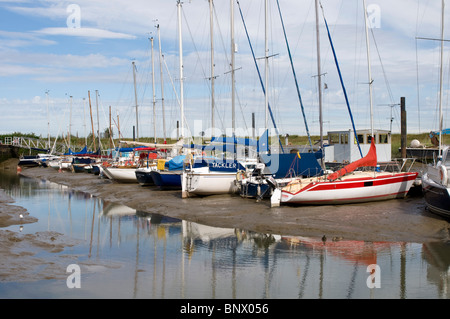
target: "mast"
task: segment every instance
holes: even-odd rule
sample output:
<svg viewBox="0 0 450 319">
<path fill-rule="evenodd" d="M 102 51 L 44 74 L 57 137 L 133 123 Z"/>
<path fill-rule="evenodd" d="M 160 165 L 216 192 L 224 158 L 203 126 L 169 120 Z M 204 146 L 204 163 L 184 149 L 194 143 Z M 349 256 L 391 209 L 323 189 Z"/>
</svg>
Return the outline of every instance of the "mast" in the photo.
<svg viewBox="0 0 450 319">
<path fill-rule="evenodd" d="M 316 24 L 316 34 L 317 56 L 318 87 L 319 107 L 319 118 L 320 140 L 320 148 L 323 149 L 323 126 L 322 103 L 322 94 L 321 71 L 321 66 L 320 49 L 320 45 L 319 20 L 319 13 L 318 0 L 315 0 L 315 4 Z M 323 165 L 323 158 L 322 156 L 321 162 Z"/>
<path fill-rule="evenodd" d="M 71 145 L 71 129 L 72 113 L 72 106 L 73 96 L 70 96 L 70 115 L 69 122 L 68 139 L 68 146 L 70 149 Z"/>
<path fill-rule="evenodd" d="M 337 58 L 336 52 L 334 48 L 333 44 L 329 27 L 324 13 L 323 7 L 324 6 L 320 5 L 321 8 L 324 21 L 327 32 L 328 37 L 332 51 L 335 63 L 339 77 L 341 85 L 344 95 L 347 107 L 350 117 L 352 124 L 353 131 L 354 131 L 356 135 L 356 130 L 352 113 L 351 112 L 350 106 L 347 93 L 345 87 Z M 362 153 L 360 145 L 358 139 L 356 139 L 356 142 L 361 158 L 364 157 Z"/>
<path fill-rule="evenodd" d="M 180 136 L 183 141 L 184 137 L 184 98 L 183 75 L 183 56 L 182 39 L 181 12 L 181 0 L 177 0 L 177 12 L 178 22 L 179 44 L 179 64 L 180 86 L 180 109 L 181 117 L 180 121 L 181 125 L 180 129 L 181 133 Z"/>
<path fill-rule="evenodd" d="M 96 92 L 96 101 L 97 117 L 97 131 L 99 146 L 100 149 L 101 147 L 101 140 L 99 124 L 99 116 L 98 99 L 98 90 L 94 91 Z M 96 151 L 96 150 L 97 149 L 93 150 Z"/>
<path fill-rule="evenodd" d="M 160 69 L 161 93 L 162 107 L 163 127 L 163 134 L 164 142 L 166 142 L 166 136 L 165 117 L 164 98 L 163 72 L 162 65 L 162 58 L 163 60 L 161 45 L 160 28 L 158 23 L 157 28 L 158 35 L 159 55 Z"/>
<path fill-rule="evenodd" d="M 152 80 L 153 100 L 153 119 L 154 137 L 154 141 L 156 144 L 156 105 L 155 86 L 155 74 L 154 69 L 155 71 L 154 64 L 154 58 L 153 41 L 153 37 L 150 38 L 151 43 L 151 47 L 152 53 L 151 51 L 152 63 Z"/>
<path fill-rule="evenodd" d="M 83 112 L 84 124 L 84 128 L 85 142 L 86 147 L 87 145 L 87 139 L 86 124 L 85 106 L 86 99 L 84 97 L 83 99 Z"/>
<path fill-rule="evenodd" d="M 443 94 L 443 53 L 444 31 L 444 17 L 445 1 L 443 0 L 442 1 L 441 25 L 441 37 L 440 58 L 440 82 L 439 103 L 439 154 L 437 155 L 442 155 L 442 138 L 443 118 L 442 104 Z"/>
<path fill-rule="evenodd" d="M 213 22 L 213 0 L 209 0 L 210 18 L 210 38 L 211 48 L 210 53 L 211 51 L 211 128 L 212 130 L 211 137 L 213 137 L 215 133 L 215 89 L 214 84 L 215 86 L 214 64 L 214 49 Z"/>
<path fill-rule="evenodd" d="M 119 111 L 116 112 L 117 118 L 117 126 L 119 139 L 123 138 L 122 137 L 120 129 L 120 122 L 119 115 Z"/>
<path fill-rule="evenodd" d="M 269 102 L 268 97 L 268 49 L 268 25 L 267 21 L 268 17 L 268 0 L 265 0 L 265 89 L 266 87 L 265 96 L 265 130 L 269 129 L 268 128 L 268 106 Z"/>
<path fill-rule="evenodd" d="M 230 22 L 231 27 L 230 31 L 231 35 L 231 70 L 232 98 L 232 135 L 234 138 L 235 134 L 235 68 L 235 49 L 234 28 L 234 0 L 230 0 L 230 12 L 231 24 Z"/>
<path fill-rule="evenodd" d="M 369 26 L 368 25 L 368 20 L 366 6 L 366 2 L 367 1 L 363 0 L 364 18 L 365 22 L 366 44 L 367 53 L 368 69 L 369 90 L 370 108 L 370 117 L 371 135 L 373 139 L 374 137 L 373 116 L 373 111 L 372 92 L 372 88 L 373 80 L 371 76 L 371 72 L 370 51 L 370 44 L 368 30 Z"/>
<path fill-rule="evenodd" d="M 139 140 L 139 134 L 138 117 L 138 106 L 137 97 L 136 80 L 136 73 L 135 75 L 136 68 L 134 60 L 132 63 L 133 71 L 134 88 L 135 98 L 136 117 L 136 138 L 138 142 Z"/>
<path fill-rule="evenodd" d="M 90 95 L 90 91 L 88 91 L 89 104 L 90 112 L 91 123 L 92 131 L 92 135 L 94 148 L 94 152 L 96 149 L 96 144 L 95 137 L 94 126 L 92 112 L 91 100 Z"/>
<path fill-rule="evenodd" d="M 110 143 L 109 148 L 111 148 L 113 143 L 112 138 L 112 131 L 111 114 L 111 106 L 109 106 L 109 141 Z"/>
<path fill-rule="evenodd" d="M 47 122 L 48 132 L 47 136 L 48 140 L 48 149 L 50 149 L 50 129 L 49 112 L 49 92 L 48 90 L 44 93 L 46 94 L 47 106 Z"/>
</svg>

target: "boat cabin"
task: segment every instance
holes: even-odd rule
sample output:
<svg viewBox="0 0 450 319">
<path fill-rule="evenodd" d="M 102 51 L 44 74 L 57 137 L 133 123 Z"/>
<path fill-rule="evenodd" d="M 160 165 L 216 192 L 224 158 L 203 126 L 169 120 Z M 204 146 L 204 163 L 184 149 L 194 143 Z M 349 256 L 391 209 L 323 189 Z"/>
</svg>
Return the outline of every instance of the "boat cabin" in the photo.
<svg viewBox="0 0 450 319">
<path fill-rule="evenodd" d="M 371 142 L 371 130 L 360 130 L 356 131 L 356 137 L 353 130 L 346 131 L 328 131 L 328 145 L 324 148 L 325 154 L 325 162 L 332 163 L 332 162 L 339 163 L 352 162 L 361 158 L 357 142 L 358 140 L 363 156 L 364 156 L 368 153 Z M 387 162 L 391 161 L 391 132 L 387 130 L 374 130 L 375 139 L 377 154 L 377 158 L 378 162 Z"/>
</svg>

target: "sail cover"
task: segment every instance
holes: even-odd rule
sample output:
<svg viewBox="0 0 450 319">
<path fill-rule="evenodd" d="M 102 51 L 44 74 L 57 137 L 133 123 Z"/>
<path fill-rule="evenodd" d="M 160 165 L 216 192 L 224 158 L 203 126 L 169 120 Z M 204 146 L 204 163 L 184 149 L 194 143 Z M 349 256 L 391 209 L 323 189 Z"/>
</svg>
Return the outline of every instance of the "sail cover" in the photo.
<svg viewBox="0 0 450 319">
<path fill-rule="evenodd" d="M 329 180 L 335 180 L 342 176 L 355 170 L 360 167 L 372 167 L 377 165 L 377 156 L 376 151 L 375 140 L 372 136 L 371 141 L 371 145 L 369 151 L 366 156 L 356 161 L 349 164 L 343 168 L 333 173 L 328 175 L 327 178 Z"/>
</svg>

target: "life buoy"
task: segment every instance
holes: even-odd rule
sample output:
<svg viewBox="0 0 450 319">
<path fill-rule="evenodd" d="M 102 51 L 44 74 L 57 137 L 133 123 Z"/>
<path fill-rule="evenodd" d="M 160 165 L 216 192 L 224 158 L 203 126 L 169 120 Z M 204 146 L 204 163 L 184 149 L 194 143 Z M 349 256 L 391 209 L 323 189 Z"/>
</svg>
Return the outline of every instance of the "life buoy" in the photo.
<svg viewBox="0 0 450 319">
<path fill-rule="evenodd" d="M 448 181 L 448 177 L 447 170 L 446 166 L 442 165 L 439 167 L 441 183 L 445 185 L 446 185 Z"/>
</svg>

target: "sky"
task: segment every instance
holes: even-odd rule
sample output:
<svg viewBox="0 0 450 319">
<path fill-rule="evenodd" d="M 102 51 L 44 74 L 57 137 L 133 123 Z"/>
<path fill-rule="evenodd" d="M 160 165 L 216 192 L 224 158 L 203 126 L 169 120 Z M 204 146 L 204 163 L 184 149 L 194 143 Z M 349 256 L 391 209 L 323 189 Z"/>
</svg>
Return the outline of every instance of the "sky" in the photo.
<svg viewBox="0 0 450 319">
<path fill-rule="evenodd" d="M 257 136 L 265 127 L 265 99 L 261 83 L 267 86 L 268 100 L 279 133 L 294 135 L 319 135 L 319 110 L 315 6 L 314 0 L 278 0 L 284 25 L 285 39 L 276 0 L 269 0 L 266 14 L 263 0 L 242 0 L 233 2 L 234 21 L 235 63 L 231 67 L 231 1 L 213 1 L 213 50 L 211 40 L 209 0 L 187 0 L 181 3 L 182 81 L 180 81 L 180 55 L 177 10 L 177 0 L 136 0 L 132 1 L 104 0 L 77 1 L 51 0 L 0 0 L 0 134 L 31 133 L 45 137 L 70 134 L 82 137 L 94 131 L 103 131 L 111 126 L 116 138 L 119 130 L 124 137 L 132 138 L 134 126 L 139 137 L 176 137 L 181 103 L 184 110 L 185 135 L 212 134 L 211 102 L 212 98 L 211 50 L 214 54 L 214 90 L 216 135 L 232 132 L 232 68 L 235 76 L 235 127 L 238 135 L 252 135 L 252 114 L 254 114 Z M 440 41 L 421 38 L 439 39 L 441 35 L 441 0 L 367 0 L 367 11 L 370 22 L 368 59 L 365 33 L 363 0 L 322 0 L 319 15 L 320 58 L 323 99 L 322 107 L 324 132 L 351 129 L 350 118 L 324 22 L 324 16 L 328 24 L 356 129 L 370 129 L 369 60 L 373 91 L 372 102 L 374 127 L 400 133 L 400 99 L 405 96 L 409 133 L 438 131 Z M 448 118 L 449 64 L 448 42 L 444 42 L 443 69 L 443 98 L 444 128 L 450 126 Z M 449 38 L 450 24 L 444 22 L 444 39 Z M 243 25 L 244 20 L 255 56 L 254 60 Z M 450 4 L 446 5 L 444 16 L 450 16 Z M 135 65 L 135 87 L 133 73 L 133 61 Z M 269 119 L 269 129 L 275 126 Z"/>
</svg>

